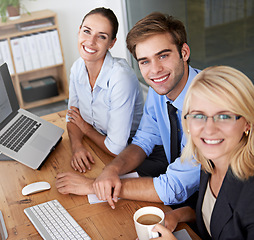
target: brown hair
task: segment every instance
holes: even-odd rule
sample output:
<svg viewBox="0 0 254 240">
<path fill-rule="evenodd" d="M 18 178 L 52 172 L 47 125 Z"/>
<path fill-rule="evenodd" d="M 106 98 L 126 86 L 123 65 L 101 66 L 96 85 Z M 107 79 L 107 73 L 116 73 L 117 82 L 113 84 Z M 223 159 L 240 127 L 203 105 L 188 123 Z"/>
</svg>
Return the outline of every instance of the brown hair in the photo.
<svg viewBox="0 0 254 240">
<path fill-rule="evenodd" d="M 136 52 L 136 45 L 140 42 L 144 41 L 149 37 L 159 34 L 168 33 L 172 36 L 175 45 L 176 45 L 180 55 L 182 58 L 181 50 L 184 43 L 187 43 L 187 36 L 185 28 L 182 22 L 174 17 L 167 14 L 163 14 L 159 12 L 155 12 L 150 14 L 144 18 L 138 21 L 129 32 L 126 39 L 127 47 L 136 60 L 137 59 Z M 189 64 L 189 58 L 187 62 Z"/>
<path fill-rule="evenodd" d="M 111 24 L 112 28 L 112 40 L 115 39 L 118 31 L 118 22 L 117 18 L 112 10 L 108 8 L 100 7 L 102 8 L 96 8 L 92 10 L 84 16 L 83 20 L 82 21 L 80 27 L 81 27 L 84 21 L 89 15 L 98 14 L 99 14 L 108 19 Z"/>
</svg>

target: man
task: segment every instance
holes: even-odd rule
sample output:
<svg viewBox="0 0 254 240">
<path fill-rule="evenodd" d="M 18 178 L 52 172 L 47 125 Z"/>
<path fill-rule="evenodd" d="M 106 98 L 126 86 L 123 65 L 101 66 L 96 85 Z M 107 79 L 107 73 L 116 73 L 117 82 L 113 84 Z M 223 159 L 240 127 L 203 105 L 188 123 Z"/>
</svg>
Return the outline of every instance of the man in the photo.
<svg viewBox="0 0 254 240">
<path fill-rule="evenodd" d="M 183 202 L 197 190 L 199 185 L 199 175 L 200 167 L 192 163 L 186 162 L 182 163 L 179 158 L 171 160 L 170 137 L 171 130 L 167 107 L 169 102 L 177 108 L 178 126 L 179 130 L 178 137 L 180 138 L 181 148 L 184 147 L 186 140 L 182 133 L 181 120 L 181 112 L 186 91 L 191 81 L 199 71 L 190 67 L 188 63 L 189 62 L 190 50 L 187 41 L 186 33 L 183 23 L 170 16 L 159 13 L 153 13 L 136 23 L 127 36 L 127 46 L 130 51 L 138 62 L 140 70 L 145 80 L 150 85 L 140 125 L 131 144 L 122 151 L 110 164 L 106 166 L 102 173 L 96 180 L 77 175 L 75 181 L 69 180 L 73 173 L 64 173 L 58 175 L 56 185 L 60 193 L 66 194 L 71 193 L 83 195 L 91 193 L 96 193 L 97 197 L 102 200 L 106 200 L 113 209 L 119 197 L 128 199 L 158 202 L 163 202 L 168 205 L 177 204 Z M 147 177 L 120 180 L 119 176 L 135 169 L 143 163 L 147 156 L 151 154 L 155 146 L 163 145 L 169 164 L 166 173 L 155 178 Z"/>
</svg>

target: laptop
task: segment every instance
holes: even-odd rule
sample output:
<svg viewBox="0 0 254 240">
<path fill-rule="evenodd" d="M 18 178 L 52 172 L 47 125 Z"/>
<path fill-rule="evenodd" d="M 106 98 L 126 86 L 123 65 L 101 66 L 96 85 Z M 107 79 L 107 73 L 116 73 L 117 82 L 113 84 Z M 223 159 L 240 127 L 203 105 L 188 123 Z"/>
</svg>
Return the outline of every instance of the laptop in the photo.
<svg viewBox="0 0 254 240">
<path fill-rule="evenodd" d="M 0 66 L 0 153 L 2 153 L 10 158 L 15 160 L 33 169 L 39 169 L 48 156 L 55 148 L 57 144 L 61 141 L 64 130 L 26 110 L 20 108 L 15 92 L 10 74 L 6 63 Z"/>
<path fill-rule="evenodd" d="M 8 237 L 8 235 L 4 220 L 1 210 L 0 211 L 0 240 L 6 240 Z"/>
</svg>

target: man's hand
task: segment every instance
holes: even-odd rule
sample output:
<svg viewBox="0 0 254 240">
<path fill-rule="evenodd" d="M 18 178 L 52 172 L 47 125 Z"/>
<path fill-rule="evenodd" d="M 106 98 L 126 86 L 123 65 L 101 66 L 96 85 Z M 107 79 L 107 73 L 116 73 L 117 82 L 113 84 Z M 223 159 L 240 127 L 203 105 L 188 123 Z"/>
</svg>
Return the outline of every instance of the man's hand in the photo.
<svg viewBox="0 0 254 240">
<path fill-rule="evenodd" d="M 69 121 L 74 124 L 78 127 L 79 127 L 82 132 L 86 135 L 87 135 L 88 131 L 92 130 L 93 128 L 94 127 L 85 121 L 84 120 L 80 114 L 79 109 L 73 106 L 70 107 L 71 110 L 68 110 L 67 114 L 69 117 Z"/>
<path fill-rule="evenodd" d="M 121 187 L 121 182 L 119 177 L 118 174 L 108 168 L 107 167 L 95 181 L 94 180 L 93 186 L 95 193 L 97 196 L 99 200 L 109 201 L 108 202 L 111 207 L 111 208 L 115 209 L 115 205 L 114 202 L 117 202 L 120 193 Z M 113 190 L 113 194 L 112 196 L 112 192 Z"/>
<path fill-rule="evenodd" d="M 78 174 L 74 173 L 66 172 L 68 173 L 59 173 L 56 178 L 56 187 L 61 194 L 72 194 L 81 195 L 94 194 L 93 185 L 94 179 L 87 178 Z"/>
<path fill-rule="evenodd" d="M 91 168 L 91 164 L 89 163 L 95 163 L 95 162 L 90 152 L 89 152 L 82 146 L 76 147 L 78 148 L 73 149 L 73 154 L 71 162 L 71 165 L 74 170 L 81 172 L 86 172 L 86 169 L 90 170 Z"/>
</svg>

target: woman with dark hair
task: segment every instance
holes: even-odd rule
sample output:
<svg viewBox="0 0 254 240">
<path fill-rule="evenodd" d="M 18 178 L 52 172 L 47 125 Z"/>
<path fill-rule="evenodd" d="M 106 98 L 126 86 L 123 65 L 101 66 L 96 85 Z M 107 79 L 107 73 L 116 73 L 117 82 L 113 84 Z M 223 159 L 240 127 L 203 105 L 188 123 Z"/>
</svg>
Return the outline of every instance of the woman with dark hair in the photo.
<svg viewBox="0 0 254 240">
<path fill-rule="evenodd" d="M 79 29 L 78 38 L 78 49 L 81 56 L 74 63 L 71 69 L 70 79 L 69 94 L 68 112 L 66 117 L 67 121 L 67 127 L 73 154 L 71 164 L 74 169 L 81 172 L 91 169 L 91 163 L 95 163 L 93 157 L 85 148 L 82 143 L 83 136 L 86 136 L 96 143 L 101 149 L 113 156 L 118 155 L 126 146 L 129 140 L 135 133 L 142 115 L 143 103 L 143 97 L 139 82 L 134 72 L 124 59 L 116 58 L 112 57 L 109 51 L 114 45 L 116 41 L 116 36 L 118 29 L 118 22 L 116 17 L 112 10 L 104 8 L 96 8 L 89 12 L 83 19 Z"/>
</svg>

